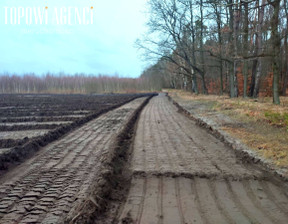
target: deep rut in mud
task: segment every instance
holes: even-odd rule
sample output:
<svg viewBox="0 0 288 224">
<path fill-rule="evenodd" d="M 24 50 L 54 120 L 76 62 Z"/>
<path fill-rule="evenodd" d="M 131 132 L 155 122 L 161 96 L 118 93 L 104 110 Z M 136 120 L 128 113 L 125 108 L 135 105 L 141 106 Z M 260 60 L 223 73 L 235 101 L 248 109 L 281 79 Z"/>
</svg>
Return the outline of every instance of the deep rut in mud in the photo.
<svg viewBox="0 0 288 224">
<path fill-rule="evenodd" d="M 123 205 L 119 204 L 118 214 L 107 214 L 106 219 L 99 223 L 161 223 L 165 224 L 188 223 L 262 223 L 288 224 L 288 206 L 287 183 L 275 177 L 260 167 L 236 156 L 234 151 L 203 129 L 196 125 L 194 121 L 178 113 L 176 108 L 163 94 L 152 99 L 142 112 L 138 123 L 131 160 L 132 181 L 126 201 Z"/>
<path fill-rule="evenodd" d="M 104 181 L 100 176 L 105 171 L 103 167 L 105 163 L 110 163 L 109 158 L 117 136 L 127 124 L 138 108 L 146 102 L 146 98 L 140 98 L 133 101 L 107 113 L 89 122 L 80 128 L 72 132 L 61 139 L 52 143 L 41 150 L 39 154 L 9 172 L 0 179 L 0 223 L 6 224 L 13 223 L 62 223 L 76 219 L 87 201 L 91 201 L 97 205 L 95 198 L 91 197 L 91 193 Z"/>
</svg>

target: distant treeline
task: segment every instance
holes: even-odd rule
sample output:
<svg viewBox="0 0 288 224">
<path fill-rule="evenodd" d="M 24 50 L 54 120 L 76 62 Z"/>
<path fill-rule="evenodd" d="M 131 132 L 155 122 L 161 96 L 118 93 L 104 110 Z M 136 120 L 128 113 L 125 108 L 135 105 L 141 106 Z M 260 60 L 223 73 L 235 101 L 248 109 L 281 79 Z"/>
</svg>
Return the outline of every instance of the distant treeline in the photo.
<svg viewBox="0 0 288 224">
<path fill-rule="evenodd" d="M 59 93 L 63 94 L 78 93 L 82 94 L 91 93 L 128 93 L 148 91 L 157 91 L 161 89 L 161 84 L 159 84 L 150 80 L 149 77 L 131 78 L 121 78 L 117 76 L 112 76 L 100 75 L 96 76 L 81 74 L 70 75 L 64 74 L 54 75 L 56 74 L 49 74 L 38 76 L 34 74 L 16 75 L 2 74 L 0 77 L 0 93 Z"/>
</svg>

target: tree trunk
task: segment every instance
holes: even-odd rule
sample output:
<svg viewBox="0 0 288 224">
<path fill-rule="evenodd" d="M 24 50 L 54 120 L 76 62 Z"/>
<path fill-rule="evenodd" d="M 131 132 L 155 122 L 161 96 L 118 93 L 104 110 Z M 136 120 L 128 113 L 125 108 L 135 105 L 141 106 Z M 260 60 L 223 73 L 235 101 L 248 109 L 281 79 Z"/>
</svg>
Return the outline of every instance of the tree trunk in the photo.
<svg viewBox="0 0 288 224">
<path fill-rule="evenodd" d="M 282 90 L 282 95 L 284 96 L 288 95 L 286 93 L 287 89 L 288 79 L 288 45 L 287 41 L 288 37 L 288 15 L 287 4 L 287 0 L 284 0 L 284 6 L 286 17 L 286 27 L 284 41 L 285 56 L 284 59 L 284 76 Z"/>
<path fill-rule="evenodd" d="M 259 58 L 258 61 L 256 69 L 255 82 L 255 86 L 253 92 L 253 96 L 251 97 L 256 98 L 257 98 L 259 94 L 260 84 L 260 80 L 262 72 L 262 59 Z"/>
<path fill-rule="evenodd" d="M 230 31 L 229 36 L 229 42 L 232 46 L 233 36 L 233 26 L 234 22 L 233 5 L 233 0 L 228 0 L 228 4 L 229 18 L 229 27 Z M 229 66 L 228 70 L 230 75 L 229 76 L 230 98 L 234 97 L 234 78 L 232 65 L 229 64 L 228 66 Z M 230 47 L 230 55 L 233 55 L 233 49 L 234 48 Z"/>
<path fill-rule="evenodd" d="M 284 96 L 288 95 L 287 94 L 286 92 L 287 92 L 288 78 L 288 71 L 286 68 L 286 71 L 283 83 L 282 94 Z M 286 62 L 287 63 L 288 63 L 287 59 Z"/>
<path fill-rule="evenodd" d="M 192 90 L 195 94 L 199 94 L 198 90 L 197 79 L 196 75 L 193 69 L 191 69 L 192 77 L 191 81 L 192 79 Z"/>
<path fill-rule="evenodd" d="M 202 78 L 202 84 L 203 94 L 208 94 L 208 91 L 206 85 L 205 77 L 204 73 L 201 74 Z"/>
<path fill-rule="evenodd" d="M 229 39 L 232 46 L 231 49 L 231 55 L 233 55 L 233 65 L 231 66 L 230 73 L 230 97 L 233 98 L 238 96 L 238 92 L 237 75 L 237 63 L 236 58 L 238 53 L 237 50 L 237 34 L 239 22 L 237 13 L 239 13 L 237 11 L 233 9 L 233 0 L 228 0 L 228 4 L 230 20 L 229 22 L 230 34 Z"/>
<path fill-rule="evenodd" d="M 192 36 L 192 60 L 194 65 L 196 65 L 195 47 L 195 34 L 194 23 L 193 8 L 192 1 L 189 2 L 190 12 L 190 21 Z M 192 84 L 195 94 L 199 94 L 197 79 L 194 69 L 192 68 L 191 70 L 193 75 L 192 78 L 193 86 Z"/>
<path fill-rule="evenodd" d="M 223 89 L 223 64 L 221 59 L 220 62 L 220 95 L 223 95 L 224 90 Z"/>
<path fill-rule="evenodd" d="M 218 12 L 218 5 L 216 4 L 214 5 L 216 17 L 218 38 L 219 52 L 219 57 L 220 75 L 220 95 L 223 95 L 223 65 L 222 44 L 222 39 L 221 26 L 222 22 L 221 15 L 221 6 L 220 8 L 220 12 Z"/>
<path fill-rule="evenodd" d="M 280 37 L 278 30 L 279 21 L 280 1 L 282 0 L 275 0 L 272 2 L 269 0 L 269 2 L 273 7 L 274 8 L 273 15 L 271 21 L 271 38 L 273 45 L 273 103 L 276 104 L 280 104 L 279 89 L 279 81 L 280 73 L 279 60 L 281 40 Z"/>
<path fill-rule="evenodd" d="M 203 0 L 200 0 L 200 51 L 201 63 L 202 75 L 201 73 L 202 81 L 202 88 L 203 94 L 207 94 L 208 92 L 206 87 L 205 78 L 205 66 L 204 53 L 203 40 L 204 42 L 203 32 L 204 28 L 203 15 Z"/>
<path fill-rule="evenodd" d="M 251 80 L 249 92 L 249 97 L 252 97 L 253 95 L 254 90 L 255 86 L 255 79 L 257 64 L 258 63 L 257 59 L 253 61 L 252 67 L 252 71 Z"/>
<path fill-rule="evenodd" d="M 230 75 L 229 70 L 231 66 L 230 67 L 230 63 L 225 62 L 225 86 L 224 91 L 228 93 L 229 91 L 229 85 L 230 87 L 229 82 L 229 73 Z"/>
<path fill-rule="evenodd" d="M 237 64 L 238 52 L 238 45 L 237 47 L 238 41 L 238 35 L 240 19 L 240 11 L 238 7 L 238 0 L 236 0 L 235 5 L 236 3 L 236 9 L 233 10 L 233 14 L 234 18 L 233 22 L 233 40 L 234 56 L 233 77 L 233 84 L 232 88 L 234 89 L 234 95 L 231 97 L 238 97 L 238 87 L 237 72 L 237 68 L 238 62 Z"/>
<path fill-rule="evenodd" d="M 264 16 L 265 10 L 266 0 L 262 0 L 261 7 L 259 7 L 258 12 L 258 20 L 256 36 L 256 46 L 257 50 L 256 51 L 258 55 L 262 53 L 263 52 L 262 48 L 263 48 L 262 27 L 263 27 Z M 258 58 L 257 60 L 257 64 L 255 78 L 255 84 L 253 92 L 253 98 L 257 98 L 259 93 L 260 81 L 260 80 L 262 73 L 262 58 Z M 260 6 L 259 2 L 261 2 L 258 0 L 257 3 L 258 6 Z"/>
<path fill-rule="evenodd" d="M 244 53 L 243 51 L 244 56 L 248 56 L 248 21 L 248 2 L 244 2 L 244 28 L 243 45 Z M 244 78 L 243 82 L 243 97 L 245 98 L 247 97 L 247 93 L 248 75 L 248 64 L 247 60 L 244 60 L 243 73 Z"/>
<path fill-rule="evenodd" d="M 238 97 L 238 87 L 237 72 L 237 64 L 238 64 L 236 60 L 234 60 L 233 73 L 234 73 L 233 78 L 233 87 L 232 87 L 234 90 L 234 96 L 232 97 Z"/>
</svg>

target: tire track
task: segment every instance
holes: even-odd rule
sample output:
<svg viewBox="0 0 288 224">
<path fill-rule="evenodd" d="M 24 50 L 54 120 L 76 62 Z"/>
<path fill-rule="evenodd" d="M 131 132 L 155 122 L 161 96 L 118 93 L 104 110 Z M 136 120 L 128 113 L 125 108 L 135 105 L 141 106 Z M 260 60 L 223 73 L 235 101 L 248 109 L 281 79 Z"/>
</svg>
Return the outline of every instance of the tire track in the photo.
<svg viewBox="0 0 288 224">
<path fill-rule="evenodd" d="M 214 193 L 210 191 L 208 184 L 210 180 L 205 179 L 201 179 L 195 178 L 194 180 L 199 202 L 201 209 L 203 215 L 207 221 L 207 223 L 220 223 L 224 224 L 225 223 L 229 223 L 227 219 L 223 213 L 219 208 L 217 204 L 212 195 Z"/>
<path fill-rule="evenodd" d="M 153 120 L 150 120 L 150 124 L 156 124 L 156 128 L 155 126 L 154 130 L 157 130 L 156 133 L 154 133 L 158 138 L 158 140 L 156 140 L 156 144 L 155 144 L 157 148 L 156 150 L 158 150 L 161 152 L 160 155 L 162 157 L 161 160 L 161 164 L 157 164 L 157 167 L 163 167 L 162 171 L 163 170 L 169 173 L 172 170 L 176 171 L 178 167 L 176 167 L 175 163 L 172 158 L 174 154 L 174 152 L 169 149 L 171 148 L 169 144 L 166 145 L 166 141 L 169 141 L 169 137 L 164 138 L 165 131 L 166 131 L 163 126 L 159 125 L 163 122 L 162 121 L 158 113 L 159 119 L 160 120 L 156 119 L 156 118 L 155 112 L 156 113 L 154 108 L 153 107 L 154 110 L 152 110 L 154 115 L 155 115 Z M 154 169 L 158 171 L 159 169 L 160 168 L 156 169 Z M 168 166 L 168 167 L 166 166 L 167 164 Z M 168 160 L 168 165 L 167 163 Z"/>
<path fill-rule="evenodd" d="M 259 208 L 255 207 L 255 205 L 252 200 L 254 199 L 250 198 L 245 189 L 242 182 L 238 183 L 239 182 L 231 182 L 230 184 L 229 182 L 229 187 L 234 196 L 235 202 L 236 200 L 239 207 L 240 205 L 242 209 L 245 213 L 249 219 L 253 221 L 253 223 L 273 223 L 266 215 L 263 211 L 259 210 Z"/>
<path fill-rule="evenodd" d="M 94 181 L 94 178 L 98 175 L 95 175 L 99 169 L 99 165 L 95 165 L 97 161 L 101 156 L 100 154 L 92 156 L 93 148 L 89 149 L 91 150 L 86 150 L 90 153 L 86 155 L 84 160 L 79 164 L 79 166 L 74 168 L 73 174 L 72 178 L 64 180 L 62 179 L 63 183 L 65 181 L 67 187 L 73 183 L 75 185 L 74 188 L 66 189 L 61 192 L 56 196 L 54 201 L 59 205 L 54 209 L 46 211 L 46 220 L 50 220 L 52 215 L 52 218 L 56 212 L 57 216 L 63 218 L 63 213 L 70 211 L 72 207 L 72 203 L 76 198 L 78 201 L 88 196 L 86 192 L 90 192 L 89 187 Z M 105 145 L 112 139 L 110 135 L 107 139 L 103 138 L 99 140 L 95 139 L 92 145 L 93 147 L 97 144 L 101 145 Z M 86 169 L 79 169 L 79 167 L 84 167 Z M 74 163 L 71 161 L 72 169 Z M 63 206 L 62 213 L 60 213 L 61 209 Z M 88 164 L 86 168 L 84 164 Z M 63 195 L 67 195 L 67 197 L 63 197 Z M 91 160 L 91 162 L 87 161 Z"/>
<path fill-rule="evenodd" d="M 159 218 L 160 218 L 158 222 L 158 224 L 163 224 L 163 196 L 164 198 L 163 193 L 163 177 L 160 177 L 159 180 L 159 184 L 158 188 L 159 192 L 158 196 L 157 200 L 158 198 L 157 202 L 159 214 Z"/>
<path fill-rule="evenodd" d="M 139 98 L 121 107 L 107 113 L 94 120 L 89 122 L 77 130 L 65 136 L 60 140 L 53 143 L 44 148 L 39 155 L 22 164 L 20 167 L 29 169 L 23 173 L 18 173 L 19 169 L 14 171 L 13 170 L 1 179 L 0 190 L 4 186 L 5 190 L 1 190 L 0 201 L 0 223 L 63 223 L 65 218 L 73 207 L 80 206 L 83 201 L 87 198 L 92 190 L 95 182 L 99 177 L 97 172 L 109 154 L 111 146 L 119 133 L 130 118 L 135 110 L 144 102 L 145 98 Z M 8 177 L 15 175 L 12 179 Z"/>
<path fill-rule="evenodd" d="M 270 201 L 275 201 L 279 202 L 274 204 L 279 208 L 277 209 L 279 209 L 287 215 L 288 215 L 288 208 L 287 210 L 288 205 L 287 198 L 285 194 L 284 193 L 280 194 L 279 193 L 278 194 L 279 190 L 277 190 L 275 185 L 266 181 L 262 181 L 261 184 L 261 185 L 266 193 L 267 192 L 268 197 Z"/>
<path fill-rule="evenodd" d="M 30 187 L 40 182 L 42 182 L 41 179 L 41 173 L 45 172 L 46 173 L 50 174 L 53 173 L 53 178 L 51 175 L 49 176 L 50 180 L 50 182 L 55 182 L 55 180 L 61 171 L 56 169 L 54 171 L 55 165 L 51 165 L 53 166 L 45 166 L 44 168 L 40 169 L 38 167 L 31 171 L 30 171 L 28 175 L 24 177 L 24 179 L 22 182 L 25 182 L 25 185 L 29 187 L 25 187 L 25 190 L 23 190 L 22 195 L 18 195 L 19 200 L 13 202 L 8 209 L 12 210 L 11 209 L 16 203 L 18 207 L 22 207 L 18 205 L 20 204 L 23 196 L 25 200 L 25 192 L 33 191 L 33 189 L 34 188 Z M 87 145 L 91 144 L 92 139 L 90 140 L 89 140 L 83 148 L 84 151 L 87 146 Z M 91 133 L 88 133 L 87 135 L 83 141 L 87 140 L 90 136 L 91 138 Z M 68 165 L 62 168 L 62 169 L 66 169 L 70 164 L 66 164 Z M 64 145 L 68 146 L 71 142 L 70 141 Z M 73 174 L 76 171 L 70 171 L 72 170 L 68 171 Z M 36 178 L 31 178 L 31 174 L 29 174 L 33 172 L 32 176 Z M 18 183 L 21 183 L 21 180 L 22 179 L 18 180 Z M 27 177 L 30 179 L 28 181 L 24 181 L 28 178 Z M 26 209 L 30 208 L 30 206 L 26 207 Z M 7 212 L 7 208 L 4 212 L 3 210 L 4 213 Z M 64 181 L 62 182 L 67 181 L 67 177 Z M 64 156 L 68 155 L 66 154 L 62 155 Z M 59 157 L 56 158 L 61 158 L 61 156 Z M 24 188 L 21 185 L 22 189 Z M 49 201 L 52 203 L 52 200 Z M 73 148 L 73 144 L 71 147 Z M 81 135 L 82 137 L 84 136 L 82 135 Z M 12 202 L 12 200 L 9 201 Z M 62 161 L 61 159 L 59 160 Z M 58 164 L 57 162 L 56 165 Z"/>
<path fill-rule="evenodd" d="M 186 223 L 199 223 L 203 224 L 206 223 L 202 220 L 205 219 L 202 214 L 200 210 L 199 198 L 197 194 L 196 188 L 194 186 L 194 182 L 190 180 L 192 179 L 182 178 L 177 178 L 179 182 L 180 187 L 179 188 L 179 194 L 181 198 L 181 206 L 185 222 Z"/>
<path fill-rule="evenodd" d="M 233 219 L 233 215 L 232 217 L 227 210 L 227 208 L 224 203 L 223 205 L 219 199 L 222 197 L 220 196 L 219 198 L 216 194 L 216 189 L 215 191 L 216 185 L 216 183 L 212 181 L 208 181 L 207 183 L 209 191 L 210 193 L 211 191 L 211 195 L 215 203 L 218 210 L 222 216 L 223 216 L 227 223 L 235 223 Z M 219 184 L 218 182 L 217 185 Z M 234 218 L 235 220 L 235 217 Z"/>
<path fill-rule="evenodd" d="M 266 210 L 266 209 L 268 206 L 267 205 L 271 206 L 271 210 L 269 209 L 266 211 L 276 218 L 286 216 L 284 215 L 288 215 L 288 209 L 285 210 L 281 205 L 282 204 L 275 203 L 276 199 L 272 194 L 272 192 L 268 190 L 270 189 L 265 188 L 265 186 L 264 182 L 267 182 L 265 181 L 255 181 L 249 180 L 249 181 L 251 188 L 258 199 L 258 200 L 263 208 Z M 281 213 L 283 214 L 278 214 Z"/>
<path fill-rule="evenodd" d="M 163 109 L 163 111 L 167 112 L 166 118 L 167 116 L 169 120 L 165 125 L 168 126 L 168 124 L 173 123 L 174 129 L 174 130 L 169 129 L 168 128 L 167 133 L 169 132 L 169 139 L 174 139 L 179 140 L 176 145 L 173 146 L 175 151 L 181 151 L 185 152 L 185 156 L 181 155 L 183 161 L 183 157 L 192 159 L 193 158 L 197 158 L 198 159 L 193 161 L 196 161 L 188 167 L 188 161 L 183 162 L 183 163 L 187 165 L 185 166 L 186 170 L 183 172 L 186 173 L 191 174 L 194 169 L 195 174 L 200 174 L 202 172 L 200 171 L 204 169 L 205 166 L 206 171 L 206 173 L 209 168 L 211 169 L 211 163 L 210 161 L 205 154 L 203 154 L 199 148 L 195 143 L 196 142 L 191 142 L 190 138 L 181 127 L 175 120 L 173 117 L 175 115 L 171 113 L 171 108 L 167 107 L 167 104 Z M 203 162 L 206 160 L 208 163 L 203 166 Z M 191 145 L 196 148 L 192 148 L 195 150 L 190 149 Z M 200 163 L 197 161 L 202 160 Z M 186 144 L 188 143 L 189 145 Z"/>
<path fill-rule="evenodd" d="M 159 141 L 155 140 L 158 135 L 151 135 L 151 133 L 148 129 L 144 132 L 148 134 L 146 135 L 149 136 L 151 147 L 150 145 L 149 150 L 147 153 L 145 150 L 146 164 L 146 168 L 148 172 L 153 170 L 158 169 L 158 148 L 156 144 Z M 146 127 L 151 127 L 151 120 L 154 120 L 154 116 L 155 116 L 152 109 L 152 111 L 149 111 L 148 121 L 146 121 L 150 123 L 150 125 Z M 145 140 L 147 140 L 147 138 L 143 140 L 145 144 Z M 153 125 L 152 128 L 154 127 Z M 152 149 L 154 150 L 151 150 Z"/>
<path fill-rule="evenodd" d="M 227 181 L 218 181 L 220 182 L 216 184 L 214 183 L 216 197 L 215 200 L 219 200 L 223 210 L 224 208 L 231 219 L 230 220 L 231 223 L 241 223 L 245 224 L 254 223 L 253 218 L 249 217 L 249 214 L 247 210 L 242 208 L 242 205 L 238 199 L 233 193 L 229 187 Z"/>
<path fill-rule="evenodd" d="M 284 192 L 287 191 L 286 184 L 278 180 L 277 185 L 274 184 L 275 177 L 270 178 L 264 170 L 251 164 L 244 164 L 231 149 L 199 127 L 192 121 L 178 113 L 176 107 L 169 102 L 165 96 L 161 95 L 152 99 L 141 114 L 136 133 L 132 158 L 132 183 L 122 210 L 120 210 L 115 223 L 135 223 L 139 224 L 154 223 L 162 224 L 177 223 L 218 224 L 231 223 L 248 224 L 265 223 L 286 224 L 288 219 L 288 199 Z"/>
<path fill-rule="evenodd" d="M 182 205 L 182 199 L 180 195 L 181 195 L 180 193 L 179 178 L 175 178 L 175 191 L 177 202 L 177 206 L 179 210 L 178 211 L 180 215 L 180 219 L 182 224 L 185 224 L 186 223 L 183 210 Z"/>
<path fill-rule="evenodd" d="M 183 145 L 182 142 L 192 142 L 196 146 L 196 150 L 193 152 L 198 151 L 201 155 L 196 156 L 198 161 L 200 159 L 202 163 L 208 162 L 199 170 L 207 169 L 206 170 L 209 168 L 211 169 L 211 174 L 212 176 L 219 175 L 219 172 L 224 174 L 225 175 L 225 170 L 229 170 L 234 169 L 233 166 L 237 164 L 233 163 L 235 164 L 229 166 L 227 165 L 227 161 L 222 161 L 222 157 L 216 158 L 211 157 L 208 152 L 210 151 L 209 149 L 207 153 L 207 151 L 204 147 L 198 144 L 191 136 L 191 134 L 187 134 L 186 128 L 181 128 L 184 126 L 179 124 L 179 116 L 175 116 L 180 114 L 175 113 L 175 108 L 172 108 L 172 105 L 166 103 L 164 109 L 163 107 L 163 111 L 167 112 L 167 116 L 169 120 L 169 123 L 173 123 L 174 131 L 174 132 L 177 136 L 178 137 L 173 139 L 183 139 L 178 143 Z M 194 125 L 190 127 L 190 131 L 191 129 L 195 129 L 195 125 Z M 185 159 L 186 158 L 187 158 L 189 152 L 186 151 Z M 181 122 L 184 124 L 187 124 L 187 117 L 185 122 Z M 200 171 L 198 171 L 200 175 L 202 175 Z M 172 134 L 173 137 L 173 130 L 171 130 Z M 220 167 L 224 167 L 222 169 L 218 168 Z M 184 119 L 184 116 L 180 118 Z M 188 121 L 188 123 L 192 124 L 192 123 Z M 179 131 L 179 132 L 175 132 L 175 130 Z M 227 174 L 226 174 L 227 177 L 229 175 Z M 186 147 L 187 149 L 187 145 L 186 143 Z M 181 134 L 179 134 L 180 131 Z M 192 150 L 189 151 L 192 152 Z"/>
<path fill-rule="evenodd" d="M 138 142 L 139 146 L 139 151 L 137 151 L 138 153 L 133 152 L 133 157 L 135 158 L 132 162 L 132 167 L 134 167 L 134 170 L 137 171 L 142 172 L 143 170 L 146 171 L 147 169 L 146 152 L 149 148 L 150 145 L 144 144 L 143 144 L 144 139 L 149 139 L 152 137 L 146 135 L 149 134 L 149 131 L 145 125 L 141 125 L 141 131 L 139 130 L 140 134 L 135 137 L 135 142 Z M 151 109 L 146 107 L 143 110 L 145 115 L 139 120 L 139 123 L 144 123 L 149 122 L 150 118 L 150 111 L 146 111 Z"/>
<path fill-rule="evenodd" d="M 271 223 L 282 223 L 281 217 L 284 217 L 280 214 L 279 214 L 277 210 L 275 211 L 273 204 L 275 203 L 271 202 L 271 204 L 270 202 L 269 209 L 266 209 L 262 202 L 263 198 L 263 197 L 257 195 L 256 191 L 255 193 L 255 188 L 251 185 L 255 185 L 256 182 L 254 180 L 251 184 L 250 180 L 248 180 L 243 182 L 244 190 L 245 188 L 246 193 L 255 207 L 256 208 L 264 214 L 266 214 L 263 216 L 265 216 L 269 219 Z M 273 212 L 273 213 L 277 212 L 276 217 L 275 216 L 275 215 L 271 213 L 271 209 Z M 287 219 L 284 220 L 287 221 Z"/>
<path fill-rule="evenodd" d="M 240 178 L 243 176 L 252 175 L 252 173 L 246 168 L 243 169 L 242 166 L 237 163 L 236 156 L 222 143 L 213 136 L 198 127 L 197 127 L 195 123 L 190 121 L 190 127 L 187 125 L 181 125 L 180 122 L 183 124 L 187 124 L 187 118 L 176 113 L 171 112 L 176 109 L 170 104 L 166 104 L 165 111 L 170 111 L 169 117 L 171 117 L 173 121 L 179 128 L 187 138 L 194 143 L 197 148 L 201 149 L 200 151 L 202 154 L 203 160 L 209 161 L 213 167 L 225 176 L 233 176 L 236 178 Z M 196 129 L 197 131 L 193 132 L 193 135 L 189 134 L 188 126 L 192 131 Z M 254 175 L 252 176 L 258 175 L 262 175 L 254 170 Z M 216 150 L 217 149 L 217 153 L 211 151 L 211 149 Z M 204 168 L 206 169 L 209 167 L 207 163 Z M 231 171 L 233 171 L 232 174 L 234 175 L 230 175 Z M 236 177 L 236 173 L 237 173 L 239 177 Z M 209 144 L 209 147 L 205 146 Z M 170 107 L 170 110 L 167 108 Z M 219 148 L 222 150 L 218 150 Z M 241 173 L 238 172 L 241 171 Z"/>
<path fill-rule="evenodd" d="M 162 135 L 165 136 L 167 146 L 163 145 L 165 149 L 171 149 L 169 153 L 168 151 L 168 156 L 171 152 L 171 156 L 172 155 L 169 159 L 173 161 L 174 161 L 174 167 L 171 167 L 170 170 L 171 173 L 176 172 L 183 173 L 187 172 L 188 164 L 184 159 L 183 157 L 183 153 L 181 151 L 185 149 L 185 148 L 181 142 L 176 142 L 177 138 L 175 138 L 175 134 L 174 133 L 174 137 L 169 130 L 173 129 L 171 128 L 172 129 L 166 128 L 165 129 L 165 125 L 167 127 L 166 123 L 162 113 L 159 113 L 159 119 L 162 121 L 158 125 L 162 127 L 161 129 L 162 131 Z M 161 107 L 163 107 L 162 105 L 161 103 Z M 178 147 L 175 146 L 178 145 Z M 172 160 L 171 157 L 173 158 Z"/>
</svg>

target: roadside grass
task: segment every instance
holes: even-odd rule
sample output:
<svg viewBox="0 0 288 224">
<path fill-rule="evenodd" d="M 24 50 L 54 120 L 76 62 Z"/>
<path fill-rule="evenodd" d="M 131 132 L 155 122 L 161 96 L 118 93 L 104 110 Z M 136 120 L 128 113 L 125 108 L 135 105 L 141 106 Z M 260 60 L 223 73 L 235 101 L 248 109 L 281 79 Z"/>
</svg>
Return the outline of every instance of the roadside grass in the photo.
<svg viewBox="0 0 288 224">
<path fill-rule="evenodd" d="M 235 125 L 223 125 L 221 128 L 226 131 L 232 136 L 239 139 L 249 147 L 254 150 L 266 159 L 270 159 L 273 163 L 279 167 L 288 168 L 288 97 L 281 97 L 281 105 L 273 105 L 271 97 L 259 98 L 260 99 L 240 98 L 230 99 L 228 95 L 223 96 L 211 95 L 196 95 L 189 92 L 178 90 L 165 90 L 163 91 L 168 92 L 171 97 L 177 101 L 179 100 L 187 104 L 197 102 L 198 107 L 201 108 L 201 114 L 205 116 L 205 112 L 203 108 L 208 111 L 214 111 L 228 117 L 235 122 Z M 201 105 L 206 105 L 206 107 L 201 107 Z M 195 111 L 198 112 L 196 106 Z"/>
</svg>

